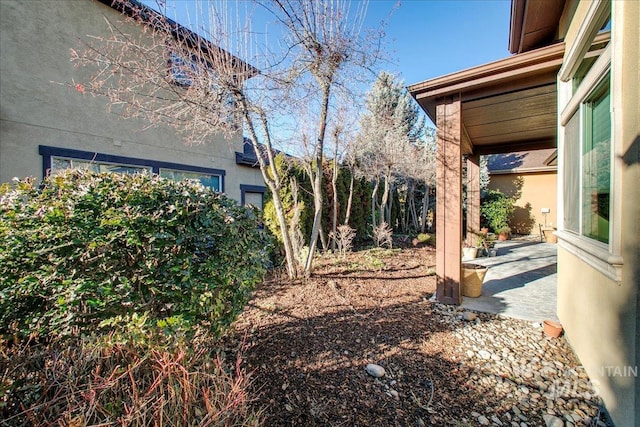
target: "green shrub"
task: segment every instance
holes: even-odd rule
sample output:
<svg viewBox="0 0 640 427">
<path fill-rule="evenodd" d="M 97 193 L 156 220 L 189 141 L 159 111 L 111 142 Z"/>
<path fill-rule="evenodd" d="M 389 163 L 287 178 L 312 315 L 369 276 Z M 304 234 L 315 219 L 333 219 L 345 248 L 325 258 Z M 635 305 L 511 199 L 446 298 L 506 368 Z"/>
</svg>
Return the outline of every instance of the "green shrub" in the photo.
<svg viewBox="0 0 640 427">
<path fill-rule="evenodd" d="M 509 221 L 514 211 L 514 200 L 497 190 L 488 190 L 484 196 L 481 205 L 481 226 L 490 228 L 496 233 L 500 230 L 508 227 Z"/>
<path fill-rule="evenodd" d="M 147 175 L 100 174 L 78 171 L 64 171 L 45 180 L 40 189 L 27 180 L 0 186 L 0 334 L 19 336 L 65 336 L 119 330 L 125 339 L 143 340 L 150 337 L 188 339 L 202 326 L 215 336 L 223 331 L 236 317 L 245 304 L 254 286 L 264 277 L 266 255 L 254 213 L 238 205 L 232 200 L 192 182 L 174 182 Z"/>
<path fill-rule="evenodd" d="M 430 241 L 432 237 L 430 234 L 426 233 L 420 233 L 419 235 L 418 233 L 417 239 L 419 243 L 426 243 Z"/>
</svg>

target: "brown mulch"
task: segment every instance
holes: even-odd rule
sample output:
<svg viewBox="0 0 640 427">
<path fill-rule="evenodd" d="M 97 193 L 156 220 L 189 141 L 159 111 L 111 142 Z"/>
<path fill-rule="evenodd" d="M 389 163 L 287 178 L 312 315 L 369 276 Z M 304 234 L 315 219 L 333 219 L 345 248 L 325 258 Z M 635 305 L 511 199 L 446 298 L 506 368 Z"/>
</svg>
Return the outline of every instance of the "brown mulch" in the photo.
<svg viewBox="0 0 640 427">
<path fill-rule="evenodd" d="M 483 412 L 487 406 L 501 406 L 482 391 L 469 386 L 468 381 L 471 370 L 458 363 L 457 340 L 449 333 L 449 326 L 430 321 L 432 307 L 427 301 L 435 291 L 435 250 L 429 246 L 400 250 L 369 250 L 352 253 L 345 259 L 327 255 L 316 262 L 312 277 L 293 284 L 284 279 L 269 281 L 258 288 L 248 307 L 234 326 L 236 337 L 246 337 L 245 367 L 253 373 L 253 395 L 258 397 L 255 404 L 264 408 L 267 426 L 342 426 L 371 426 L 416 425 L 421 422 L 443 425 L 469 411 Z M 386 369 L 387 375 L 381 379 L 372 378 L 363 369 L 369 363 L 378 363 Z"/>
<path fill-rule="evenodd" d="M 577 360 L 564 340 L 521 343 L 523 337 L 541 333 L 528 323 L 481 313 L 475 323 L 464 322 L 456 308 L 428 302 L 435 291 L 435 249 L 426 246 L 389 250 L 372 249 L 352 253 L 343 258 L 327 255 L 317 259 L 312 277 L 293 283 L 285 278 L 273 278 L 258 287 L 248 306 L 235 323 L 226 341 L 230 357 L 234 357 L 237 349 L 243 347 L 244 368 L 251 373 L 253 381 L 249 392 L 255 409 L 263 409 L 264 426 L 476 426 L 484 413 L 488 418 L 498 414 L 508 426 L 520 416 L 529 426 L 543 425 L 544 399 L 532 403 L 514 391 L 521 384 L 515 374 L 499 374 L 508 365 L 476 357 L 478 351 L 492 346 L 464 343 L 461 338 L 476 334 L 474 325 L 487 329 L 486 340 L 497 342 L 503 351 L 516 356 L 514 363 L 533 363 L 541 353 L 553 367 L 554 360 L 564 360 L 565 368 L 579 366 Z M 368 363 L 380 364 L 387 374 L 379 380 L 367 374 L 365 368 Z M 586 401 L 573 399 L 566 404 L 573 408 Z M 492 336 L 494 322 L 502 336 Z M 516 405 L 526 409 L 528 418 L 520 414 Z M 558 404 L 562 398 L 546 404 Z"/>
</svg>

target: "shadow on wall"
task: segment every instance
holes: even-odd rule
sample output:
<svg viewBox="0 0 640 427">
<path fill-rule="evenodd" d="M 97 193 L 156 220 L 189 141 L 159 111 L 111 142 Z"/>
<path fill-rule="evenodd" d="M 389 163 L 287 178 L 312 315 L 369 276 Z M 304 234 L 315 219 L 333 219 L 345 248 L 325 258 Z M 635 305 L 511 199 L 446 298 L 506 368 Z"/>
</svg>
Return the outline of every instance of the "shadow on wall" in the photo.
<svg viewBox="0 0 640 427">
<path fill-rule="evenodd" d="M 519 206 L 515 206 L 513 214 L 510 221 L 510 226 L 514 233 L 521 234 L 531 234 L 536 224 L 536 220 L 532 213 L 532 208 L 531 203 L 527 202 L 524 207 Z"/>
<path fill-rule="evenodd" d="M 487 159 L 487 163 L 489 170 L 509 170 L 518 168 L 522 166 L 525 158 L 529 153 L 509 153 L 507 154 L 489 155 Z"/>
<path fill-rule="evenodd" d="M 514 210 L 509 221 L 509 226 L 514 234 L 531 234 L 536 224 L 536 220 L 532 213 L 532 207 L 530 203 L 526 202 L 523 207 L 517 204 L 514 206 Z M 521 176 L 515 176 L 501 191 L 506 195 L 511 198 L 517 203 L 522 196 L 522 189 L 524 185 L 524 178 Z M 517 160 L 521 162 L 521 158 Z"/>
</svg>

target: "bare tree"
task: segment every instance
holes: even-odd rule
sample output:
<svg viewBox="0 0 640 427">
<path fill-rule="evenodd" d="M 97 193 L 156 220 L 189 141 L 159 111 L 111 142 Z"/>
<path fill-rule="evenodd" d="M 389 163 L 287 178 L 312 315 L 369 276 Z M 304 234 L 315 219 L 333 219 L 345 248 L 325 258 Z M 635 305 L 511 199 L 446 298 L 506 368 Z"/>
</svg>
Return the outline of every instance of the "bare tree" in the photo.
<svg viewBox="0 0 640 427">
<path fill-rule="evenodd" d="M 367 97 L 365 113 L 361 117 L 360 132 L 355 149 L 357 159 L 365 176 L 373 181 L 374 187 L 372 196 L 373 226 L 376 227 L 376 209 L 379 209 L 380 222 L 391 224 L 390 214 L 391 210 L 390 197 L 397 178 L 407 176 L 410 166 L 415 159 L 415 142 L 421 137 L 424 126 L 424 120 L 419 114 L 419 109 L 399 82 L 389 74 L 383 71 L 378 77 Z M 381 202 L 377 204 L 379 188 L 383 184 Z"/>
<path fill-rule="evenodd" d="M 114 0 L 114 6 L 125 14 L 124 22 L 113 22 L 105 18 L 108 29 L 108 36 L 88 36 L 83 42 L 83 49 L 71 49 L 71 58 L 77 66 L 90 69 L 91 75 L 86 82 L 73 81 L 72 85 L 79 91 L 108 97 L 110 108 L 125 118 L 141 118 L 148 127 L 168 125 L 183 134 L 185 143 L 201 143 L 213 136 L 231 136 L 241 134 L 243 122 L 257 157 L 263 178 L 272 195 L 284 246 L 288 274 L 292 279 L 298 275 L 288 226 L 280 195 L 282 180 L 275 166 L 272 132 L 269 126 L 269 112 L 274 111 L 274 104 L 280 100 L 288 82 L 282 78 L 286 71 L 280 71 L 269 64 L 283 62 L 263 57 L 266 71 L 262 72 L 222 48 L 227 47 L 246 57 L 251 57 L 255 47 L 251 31 L 226 16 L 228 12 L 224 7 L 210 8 L 209 27 L 198 32 L 191 31 L 149 8 L 131 0 Z M 232 25 L 237 25 L 241 31 L 233 30 Z"/>
<path fill-rule="evenodd" d="M 372 67 L 378 59 L 380 34 L 364 34 L 363 28 L 368 2 L 364 1 L 353 2 L 341 0 L 316 1 L 312 0 L 265 0 L 260 3 L 270 11 L 287 30 L 283 42 L 289 51 L 294 52 L 290 74 L 296 78 L 298 99 L 304 100 L 307 109 L 312 112 L 317 121 L 313 129 L 314 138 L 308 136 L 310 160 L 307 168 L 313 193 L 314 203 L 314 219 L 309 244 L 309 253 L 305 266 L 305 272 L 310 273 L 321 227 L 323 200 L 323 169 L 325 145 L 325 138 L 330 117 L 330 107 L 336 91 L 348 88 L 348 83 Z"/>
<path fill-rule="evenodd" d="M 93 72 L 88 82 L 72 83 L 78 90 L 108 97 L 111 108 L 126 118 L 143 118 L 148 126 L 168 125 L 183 133 L 186 143 L 201 143 L 215 135 L 233 136 L 241 131 L 241 120 L 255 151 L 264 180 L 271 192 L 284 246 L 289 276 L 296 277 L 297 273 L 293 246 L 280 194 L 282 179 L 275 166 L 274 133 L 271 128 L 275 115 L 294 109 L 305 103 L 316 124 L 313 128 L 311 166 L 308 170 L 314 196 L 314 221 L 309 243 L 309 254 L 304 265 L 306 273 L 310 271 L 320 229 L 323 199 L 322 182 L 325 139 L 331 103 L 336 93 L 376 62 L 380 35 L 369 36 L 362 32 L 367 2 L 296 0 L 255 0 L 256 4 L 272 14 L 275 22 L 282 24 L 281 51 L 274 54 L 270 47 L 260 47 L 248 22 L 239 22 L 228 9 L 229 2 L 218 2 L 210 6 L 203 0 L 199 7 L 206 19 L 195 24 L 197 31 L 189 30 L 134 0 L 114 0 L 114 4 L 129 16 L 128 20 L 144 25 L 128 26 L 106 20 L 109 30 L 108 37 L 87 37 L 85 48 L 79 51 L 72 50 L 72 59 L 78 66 L 91 67 Z M 242 61 L 240 57 L 250 59 L 260 70 Z"/>
<path fill-rule="evenodd" d="M 419 221 L 414 220 L 414 227 L 418 222 L 420 231 L 424 233 L 426 231 L 430 192 L 436 182 L 436 141 L 434 128 L 426 128 L 423 136 L 415 143 L 415 154 L 413 157 L 414 161 L 410 164 L 409 175 L 414 183 L 419 183 L 424 186 L 423 197 L 421 205 L 421 213 Z M 412 200 L 414 197 L 414 193 L 409 193 L 408 197 Z M 416 211 L 411 213 L 416 216 Z M 411 202 L 415 205 L 415 200 Z"/>
</svg>

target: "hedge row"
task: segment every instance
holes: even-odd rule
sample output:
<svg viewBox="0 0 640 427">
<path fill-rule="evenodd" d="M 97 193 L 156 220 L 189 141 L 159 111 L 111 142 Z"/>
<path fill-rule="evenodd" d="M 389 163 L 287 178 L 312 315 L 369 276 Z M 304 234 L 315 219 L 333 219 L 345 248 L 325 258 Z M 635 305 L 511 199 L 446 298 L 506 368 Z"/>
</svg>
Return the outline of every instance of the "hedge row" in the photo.
<svg viewBox="0 0 640 427">
<path fill-rule="evenodd" d="M 239 206 L 229 198 L 189 181 L 175 182 L 144 174 L 97 174 L 84 171 L 65 171 L 48 178 L 40 188 L 27 180 L 1 185 L 0 191 L 0 334 L 6 336 L 65 336 L 116 331 L 126 338 L 143 340 L 152 337 L 191 338 L 201 327 L 216 336 L 233 321 L 245 304 L 255 284 L 262 280 L 266 271 L 266 246 L 253 211 Z"/>
</svg>

